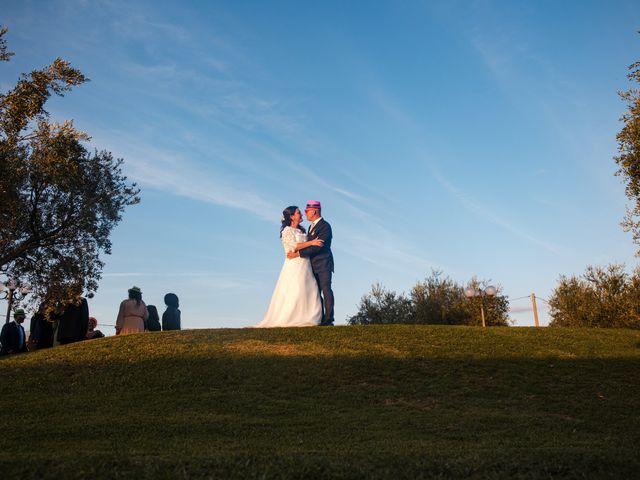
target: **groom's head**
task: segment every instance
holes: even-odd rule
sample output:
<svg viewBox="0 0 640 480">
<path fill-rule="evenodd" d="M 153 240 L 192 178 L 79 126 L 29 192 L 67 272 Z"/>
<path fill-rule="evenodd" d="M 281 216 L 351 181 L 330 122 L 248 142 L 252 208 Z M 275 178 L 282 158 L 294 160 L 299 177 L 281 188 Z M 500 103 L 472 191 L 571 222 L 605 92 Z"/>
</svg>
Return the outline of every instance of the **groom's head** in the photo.
<svg viewBox="0 0 640 480">
<path fill-rule="evenodd" d="M 319 201 L 309 200 L 306 205 L 305 214 L 308 220 L 312 222 L 321 217 L 321 205 Z"/>
</svg>

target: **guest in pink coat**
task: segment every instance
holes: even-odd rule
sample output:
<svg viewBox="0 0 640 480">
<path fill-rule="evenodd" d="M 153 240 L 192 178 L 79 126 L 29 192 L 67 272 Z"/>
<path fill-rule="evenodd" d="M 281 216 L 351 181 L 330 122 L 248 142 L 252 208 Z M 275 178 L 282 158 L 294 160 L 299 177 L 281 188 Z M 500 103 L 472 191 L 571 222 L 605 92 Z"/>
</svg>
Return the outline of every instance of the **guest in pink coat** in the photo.
<svg viewBox="0 0 640 480">
<path fill-rule="evenodd" d="M 144 323 L 147 319 L 149 315 L 146 305 L 142 300 L 142 293 L 139 287 L 133 286 L 128 292 L 128 299 L 122 301 L 120 305 L 118 316 L 116 322 L 116 335 L 123 334 L 140 333 L 145 331 Z"/>
</svg>

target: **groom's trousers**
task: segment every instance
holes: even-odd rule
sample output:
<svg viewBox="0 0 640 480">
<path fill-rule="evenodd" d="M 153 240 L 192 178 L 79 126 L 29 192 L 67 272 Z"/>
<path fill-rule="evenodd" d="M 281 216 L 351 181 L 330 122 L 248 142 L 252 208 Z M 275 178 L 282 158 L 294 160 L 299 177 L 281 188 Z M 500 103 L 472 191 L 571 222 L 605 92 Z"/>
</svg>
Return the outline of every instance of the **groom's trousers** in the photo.
<svg viewBox="0 0 640 480">
<path fill-rule="evenodd" d="M 324 324 L 333 324 L 334 320 L 334 295 L 331 287 L 332 275 L 332 271 L 325 271 L 315 272 L 314 270 L 314 276 L 318 285 L 319 291 L 322 297 L 322 305 L 323 309 L 322 322 Z"/>
</svg>

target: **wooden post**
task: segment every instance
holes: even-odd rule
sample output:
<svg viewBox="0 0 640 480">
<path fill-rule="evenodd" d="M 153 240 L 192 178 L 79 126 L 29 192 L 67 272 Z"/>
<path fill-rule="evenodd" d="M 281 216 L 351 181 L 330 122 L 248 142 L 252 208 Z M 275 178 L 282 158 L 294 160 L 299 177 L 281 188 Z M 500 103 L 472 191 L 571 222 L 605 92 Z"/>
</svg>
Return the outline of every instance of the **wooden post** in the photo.
<svg viewBox="0 0 640 480">
<path fill-rule="evenodd" d="M 535 327 L 539 327 L 538 315 L 537 310 L 535 293 L 533 293 L 531 294 L 531 298 L 532 304 L 534 317 Z"/>
<path fill-rule="evenodd" d="M 484 306 L 483 301 L 481 304 L 481 312 L 482 326 L 485 327 L 486 327 L 485 321 Z"/>
</svg>

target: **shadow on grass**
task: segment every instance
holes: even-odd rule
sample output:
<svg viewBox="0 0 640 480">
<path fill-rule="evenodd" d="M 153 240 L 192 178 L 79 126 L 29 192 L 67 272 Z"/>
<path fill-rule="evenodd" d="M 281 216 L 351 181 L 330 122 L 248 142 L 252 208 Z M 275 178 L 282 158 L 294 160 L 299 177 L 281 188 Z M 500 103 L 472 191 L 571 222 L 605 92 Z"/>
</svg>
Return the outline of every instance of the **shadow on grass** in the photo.
<svg viewBox="0 0 640 480">
<path fill-rule="evenodd" d="M 6 405 L 20 405 L 20 414 L 2 410 L 3 446 L 0 456 L 1 470 L 19 478 L 118 478 L 136 476 L 143 478 L 460 478 L 624 478 L 640 471 L 637 446 L 640 442 L 640 362 L 637 357 L 584 359 L 401 358 L 362 355 L 228 354 L 221 352 L 200 356 L 171 356 L 125 361 L 107 356 L 80 364 L 66 364 L 54 355 L 49 362 L 18 362 L 2 365 L 2 397 Z M 20 445 L 27 456 L 17 461 L 7 446 Z"/>
<path fill-rule="evenodd" d="M 149 479 L 184 479 L 188 478 L 241 480 L 246 479 L 439 479 L 533 479 L 546 478 L 583 479 L 587 478 L 604 479 L 636 478 L 639 463 L 630 462 L 624 457 L 612 458 L 605 455 L 592 454 L 585 457 L 580 451 L 550 452 L 522 452 L 517 453 L 485 452 L 478 454 L 468 454 L 455 457 L 434 453 L 417 456 L 395 455 L 386 453 L 327 455 L 314 453 L 289 455 L 231 454 L 209 458 L 165 458 L 155 455 L 134 458 L 107 456 L 88 458 L 81 462 L 73 459 L 46 460 L 30 464 L 21 463 L 14 460 L 0 463 L 0 467 L 12 476 L 5 478 L 78 479 L 144 478 Z"/>
</svg>

